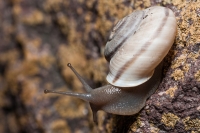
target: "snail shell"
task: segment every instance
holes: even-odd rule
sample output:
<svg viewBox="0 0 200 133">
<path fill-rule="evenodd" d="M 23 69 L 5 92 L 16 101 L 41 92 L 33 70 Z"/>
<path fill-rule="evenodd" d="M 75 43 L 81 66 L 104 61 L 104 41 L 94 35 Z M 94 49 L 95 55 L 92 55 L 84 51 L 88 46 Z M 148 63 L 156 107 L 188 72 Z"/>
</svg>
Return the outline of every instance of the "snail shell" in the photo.
<svg viewBox="0 0 200 133">
<path fill-rule="evenodd" d="M 107 81 L 114 86 L 125 87 L 137 86 L 145 82 L 152 77 L 155 68 L 163 59 L 166 56 L 174 41 L 175 36 L 176 32 L 176 19 L 173 12 L 169 9 L 165 7 L 155 6 L 139 11 L 137 11 L 125 17 L 117 23 L 110 35 L 110 36 L 105 48 L 105 56 L 108 61 L 110 61 L 110 71 L 107 77 Z"/>
</svg>

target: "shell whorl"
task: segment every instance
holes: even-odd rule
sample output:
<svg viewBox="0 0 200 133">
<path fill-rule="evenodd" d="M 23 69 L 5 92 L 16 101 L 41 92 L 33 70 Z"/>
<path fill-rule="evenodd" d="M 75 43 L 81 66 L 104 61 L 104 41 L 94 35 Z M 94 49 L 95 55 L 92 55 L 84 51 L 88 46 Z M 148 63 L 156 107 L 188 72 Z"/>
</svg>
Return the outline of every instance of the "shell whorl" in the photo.
<svg viewBox="0 0 200 133">
<path fill-rule="evenodd" d="M 126 87 L 137 86 L 147 81 L 153 75 L 155 67 L 160 63 L 167 54 L 173 43 L 176 33 L 176 19 L 172 11 L 166 7 L 154 6 L 156 7 L 151 7 L 141 11 L 136 11 L 120 20 L 113 29 L 110 36 L 105 48 L 105 56 L 108 61 L 110 61 L 110 71 L 107 77 L 107 81 L 111 84 L 115 86 Z"/>
<path fill-rule="evenodd" d="M 109 37 L 108 41 L 106 45 L 104 55 L 105 53 L 105 59 L 106 57 L 107 61 L 111 61 L 110 60 L 114 55 L 127 39 L 129 36 L 135 33 L 141 22 L 144 15 L 144 12 L 140 11 L 136 11 L 131 14 L 125 17 L 121 20 L 120 19 L 114 27 Z"/>
</svg>

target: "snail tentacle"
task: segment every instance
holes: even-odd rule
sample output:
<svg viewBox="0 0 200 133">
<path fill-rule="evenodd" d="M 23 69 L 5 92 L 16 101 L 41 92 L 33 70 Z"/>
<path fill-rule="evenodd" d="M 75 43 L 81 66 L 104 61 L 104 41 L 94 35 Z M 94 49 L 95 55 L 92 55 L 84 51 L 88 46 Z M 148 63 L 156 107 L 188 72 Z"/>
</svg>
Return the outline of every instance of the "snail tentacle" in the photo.
<svg viewBox="0 0 200 133">
<path fill-rule="evenodd" d="M 82 93 L 68 92 L 63 92 L 59 91 L 47 90 L 48 89 L 44 90 L 45 95 L 47 93 L 55 93 L 64 95 L 71 96 L 79 98 L 88 102 L 88 100 L 89 102 L 91 98 L 91 94 L 84 93 L 86 94 Z"/>
<path fill-rule="evenodd" d="M 72 63 L 68 63 L 67 65 L 74 73 L 83 85 L 84 88 L 86 92 L 90 92 L 92 89 L 85 81 L 78 73 L 73 67 L 71 64 Z"/>
</svg>

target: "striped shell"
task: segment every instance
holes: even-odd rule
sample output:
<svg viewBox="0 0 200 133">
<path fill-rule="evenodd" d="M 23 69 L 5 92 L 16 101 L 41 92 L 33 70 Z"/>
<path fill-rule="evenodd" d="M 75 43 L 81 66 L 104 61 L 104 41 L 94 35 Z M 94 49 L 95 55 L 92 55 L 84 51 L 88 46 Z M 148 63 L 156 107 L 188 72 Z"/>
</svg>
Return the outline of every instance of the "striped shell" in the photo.
<svg viewBox="0 0 200 133">
<path fill-rule="evenodd" d="M 125 87 L 137 86 L 145 82 L 150 79 L 154 72 L 155 67 L 160 63 L 167 54 L 173 43 L 175 38 L 177 25 L 176 24 L 176 19 L 172 11 L 166 7 L 154 6 L 141 11 L 136 11 L 120 20 L 113 29 L 111 33 L 108 41 L 105 48 L 105 57 L 110 63 L 110 71 L 107 77 L 107 81 L 114 86 Z"/>
</svg>

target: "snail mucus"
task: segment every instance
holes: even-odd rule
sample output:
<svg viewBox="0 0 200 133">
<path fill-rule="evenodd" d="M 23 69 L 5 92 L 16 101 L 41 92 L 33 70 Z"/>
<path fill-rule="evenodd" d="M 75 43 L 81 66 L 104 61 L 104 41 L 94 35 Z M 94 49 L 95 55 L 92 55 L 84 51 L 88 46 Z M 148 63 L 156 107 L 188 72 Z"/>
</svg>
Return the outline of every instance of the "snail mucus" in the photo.
<svg viewBox="0 0 200 133">
<path fill-rule="evenodd" d="M 68 67 L 73 71 L 83 85 L 86 93 L 65 92 L 61 92 L 50 90 L 45 90 L 44 93 L 55 93 L 62 94 L 79 98 L 89 102 L 91 108 L 93 113 L 93 118 L 96 123 L 96 115 L 97 111 L 102 110 L 108 113 L 116 114 L 121 115 L 132 115 L 137 113 L 143 108 L 148 97 L 153 94 L 158 87 L 161 81 L 162 71 L 162 61 L 167 54 L 171 47 L 174 41 L 177 27 L 176 20 L 174 13 L 168 8 L 159 6 L 154 6 L 144 10 L 136 11 L 125 17 L 119 21 L 114 27 L 109 37 L 109 39 L 105 47 L 105 57 L 108 62 L 110 62 L 109 67 L 109 72 L 107 76 L 107 80 L 110 84 L 94 89 L 92 89 L 76 71 L 69 62 Z"/>
</svg>

